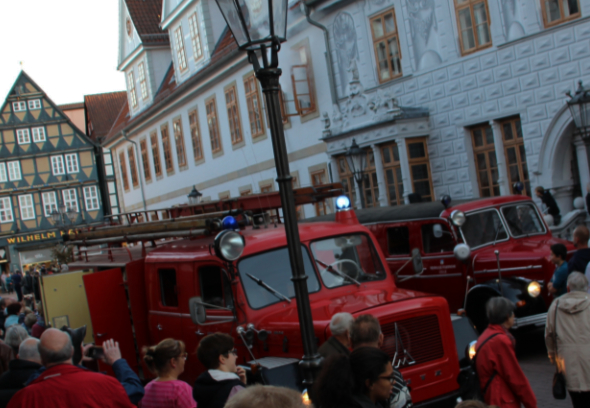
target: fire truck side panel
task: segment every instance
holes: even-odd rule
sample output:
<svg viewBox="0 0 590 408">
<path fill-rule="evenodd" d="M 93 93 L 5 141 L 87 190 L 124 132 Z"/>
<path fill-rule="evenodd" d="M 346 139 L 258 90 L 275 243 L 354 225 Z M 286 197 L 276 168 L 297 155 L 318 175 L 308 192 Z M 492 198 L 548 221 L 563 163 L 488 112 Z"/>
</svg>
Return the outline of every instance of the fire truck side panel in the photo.
<svg viewBox="0 0 590 408">
<path fill-rule="evenodd" d="M 149 371 L 146 366 L 141 357 L 141 351 L 143 347 L 151 345 L 151 342 L 148 323 L 148 312 L 146 295 L 145 264 L 143 259 L 126 263 L 125 272 L 126 280 L 132 319 L 134 330 L 138 354 L 137 365 L 142 366 L 144 375 L 148 376 Z M 132 365 L 131 360 L 128 364 Z"/>
<path fill-rule="evenodd" d="M 129 309 L 122 276 L 121 268 L 117 268 L 89 274 L 83 276 L 89 309 L 93 327 L 96 344 L 101 346 L 104 341 L 112 338 L 119 343 L 122 357 L 129 362 L 137 361 L 132 324 L 129 314 Z M 99 367 L 101 371 L 106 371 L 113 376 L 111 367 L 99 361 Z M 137 372 L 138 365 L 134 364 L 130 366 Z"/>
</svg>

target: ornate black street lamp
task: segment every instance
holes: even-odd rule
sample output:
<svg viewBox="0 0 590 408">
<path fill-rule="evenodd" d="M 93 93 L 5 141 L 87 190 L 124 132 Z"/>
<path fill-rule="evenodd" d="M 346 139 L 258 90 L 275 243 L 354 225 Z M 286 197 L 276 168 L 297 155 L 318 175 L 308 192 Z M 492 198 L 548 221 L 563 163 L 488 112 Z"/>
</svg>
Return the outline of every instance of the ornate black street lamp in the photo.
<svg viewBox="0 0 590 408">
<path fill-rule="evenodd" d="M 360 148 L 353 138 L 352 144 L 345 154 L 348 164 L 349 168 L 352 173 L 357 184 L 357 191 L 360 198 L 361 208 L 364 208 L 364 201 L 363 182 L 364 172 L 366 165 L 366 161 L 367 155 L 366 151 Z"/>
<path fill-rule="evenodd" d="M 321 361 L 321 356 L 317 353 L 317 349 L 308 293 L 307 282 L 301 249 L 292 184 L 279 102 L 279 78 L 282 72 L 278 65 L 278 55 L 281 45 L 286 39 L 288 0 L 216 0 L 219 7 L 240 49 L 248 51 L 248 58 L 262 87 L 267 107 L 273 150 L 281 200 L 289 255 L 302 339 L 304 355 L 300 364 L 304 374 L 304 384 L 309 389 L 313 382 Z M 258 59 L 262 58 L 262 68 Z"/>
<path fill-rule="evenodd" d="M 577 132 L 581 137 L 585 145 L 589 165 L 590 163 L 590 90 L 585 90 L 581 81 L 579 81 L 579 87 L 575 94 L 572 96 L 570 92 L 566 94 L 571 98 L 567 103 L 571 113 Z"/>
<path fill-rule="evenodd" d="M 57 209 L 52 211 L 50 215 L 51 220 L 55 226 L 60 226 L 65 229 L 66 227 L 66 218 L 73 226 L 78 215 L 78 214 L 73 207 L 67 207 L 62 204 Z"/>
<path fill-rule="evenodd" d="M 192 205 L 194 205 L 200 203 L 202 197 L 202 193 L 197 190 L 195 185 L 192 190 L 188 195 L 189 204 Z"/>
</svg>

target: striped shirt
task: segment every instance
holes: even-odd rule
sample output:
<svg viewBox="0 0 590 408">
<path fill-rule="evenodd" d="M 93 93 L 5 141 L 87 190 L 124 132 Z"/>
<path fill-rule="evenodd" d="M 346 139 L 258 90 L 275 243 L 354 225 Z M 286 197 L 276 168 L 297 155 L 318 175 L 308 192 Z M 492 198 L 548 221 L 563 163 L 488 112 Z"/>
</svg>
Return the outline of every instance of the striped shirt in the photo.
<svg viewBox="0 0 590 408">
<path fill-rule="evenodd" d="M 153 380 L 145 386 L 145 394 L 139 404 L 139 408 L 196 408 L 197 404 L 193 398 L 192 393 L 192 387 L 185 382 L 180 380 L 166 381 L 159 381 Z"/>
</svg>

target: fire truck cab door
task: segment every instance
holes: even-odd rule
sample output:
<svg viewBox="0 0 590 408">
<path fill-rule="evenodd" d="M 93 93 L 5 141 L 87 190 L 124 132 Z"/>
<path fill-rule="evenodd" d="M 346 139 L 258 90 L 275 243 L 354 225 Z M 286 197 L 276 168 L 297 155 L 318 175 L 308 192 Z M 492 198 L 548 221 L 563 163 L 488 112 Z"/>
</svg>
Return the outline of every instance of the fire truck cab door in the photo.
<svg viewBox="0 0 590 408">
<path fill-rule="evenodd" d="M 123 280 L 123 274 L 121 268 L 117 268 L 84 275 L 83 277 L 96 345 L 102 345 L 103 341 L 113 339 L 118 342 L 123 358 L 129 362 L 131 367 L 137 372 L 137 365 L 131 363 L 137 361 L 136 353 L 129 308 Z M 113 375 L 111 367 L 99 361 L 99 367 L 101 371 L 106 371 Z"/>
<path fill-rule="evenodd" d="M 182 278 L 184 274 L 182 270 L 185 266 L 191 264 L 173 263 L 168 264 L 157 264 L 152 266 L 154 270 L 150 277 L 155 278 L 152 282 L 150 290 L 150 296 L 148 318 L 149 329 L 153 343 L 156 344 L 165 338 L 182 339 L 181 318 L 181 296 L 183 291 L 181 289 L 187 284 Z"/>
</svg>

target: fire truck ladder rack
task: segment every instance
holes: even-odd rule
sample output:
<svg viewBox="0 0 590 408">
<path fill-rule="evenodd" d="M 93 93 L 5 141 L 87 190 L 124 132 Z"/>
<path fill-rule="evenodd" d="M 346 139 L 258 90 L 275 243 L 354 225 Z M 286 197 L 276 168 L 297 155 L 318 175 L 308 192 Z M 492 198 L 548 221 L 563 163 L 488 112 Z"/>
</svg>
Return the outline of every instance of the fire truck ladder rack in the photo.
<svg viewBox="0 0 590 408">
<path fill-rule="evenodd" d="M 182 205 L 165 209 L 153 210 L 145 210 L 118 214 L 105 217 L 105 225 L 76 231 L 72 234 L 63 235 L 64 242 L 70 244 L 78 246 L 80 256 L 88 250 L 80 247 L 106 244 L 110 246 L 116 244 L 135 242 L 151 242 L 154 247 L 156 240 L 200 236 L 213 233 L 221 229 L 221 219 L 230 214 L 244 225 L 251 224 L 251 219 L 260 218 L 268 220 L 266 213 L 274 211 L 278 222 L 282 222 L 278 211 L 282 205 L 279 192 L 267 193 L 189 205 Z M 317 203 L 329 198 L 338 196 L 342 194 L 342 185 L 338 183 L 331 183 L 318 186 L 294 189 L 295 205 Z"/>
</svg>

